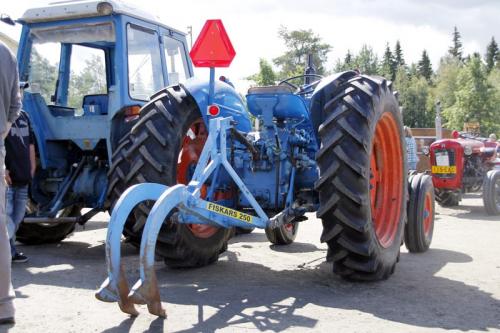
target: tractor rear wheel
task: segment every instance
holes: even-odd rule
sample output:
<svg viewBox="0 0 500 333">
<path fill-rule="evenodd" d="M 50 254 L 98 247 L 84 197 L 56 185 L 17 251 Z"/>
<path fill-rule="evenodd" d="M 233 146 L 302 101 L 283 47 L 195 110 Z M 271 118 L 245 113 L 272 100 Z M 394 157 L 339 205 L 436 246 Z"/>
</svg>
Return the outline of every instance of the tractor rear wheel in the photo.
<svg viewBox="0 0 500 333">
<path fill-rule="evenodd" d="M 488 215 L 500 215 L 500 170 L 489 170 L 484 180 L 483 187 L 483 201 L 486 211 Z"/>
<path fill-rule="evenodd" d="M 435 192 L 435 196 L 436 200 L 440 206 L 445 207 L 451 207 L 458 206 L 460 201 L 460 195 L 456 193 L 450 191 L 442 190 L 436 190 Z"/>
<path fill-rule="evenodd" d="M 334 89 L 326 97 L 323 105 L 322 122 L 318 130 L 322 145 L 316 156 L 320 172 L 320 177 L 315 185 L 319 195 L 320 206 L 317 215 L 323 222 L 322 242 L 327 242 L 334 272 L 347 279 L 361 281 L 374 281 L 387 278 L 393 273 L 399 256 L 406 216 L 407 174 L 403 128 L 398 104 L 386 80 L 379 77 L 370 77 L 351 72 L 346 72 L 340 76 Z"/>
<path fill-rule="evenodd" d="M 123 185 L 109 186 L 114 193 L 109 193 L 117 200 L 121 192 L 130 186 L 138 183 L 151 182 L 172 185 L 179 183 L 187 184 L 192 175 L 208 134 L 199 110 L 193 99 L 179 86 L 174 86 L 163 89 L 151 97 L 151 101 L 142 108 L 139 119 L 132 129 L 127 143 L 125 138 L 122 144 L 123 154 L 116 152 L 111 174 L 116 173 Z M 233 230 L 205 225 L 192 224 L 194 225 L 172 223 L 167 217 L 159 233 L 156 248 L 157 254 L 163 257 L 166 264 L 172 267 L 194 267 L 206 265 L 217 260 L 219 254 L 227 249 L 227 242 Z M 133 212 L 134 216 L 127 221 L 124 232 L 131 243 L 138 245 L 145 222 L 153 203 L 146 202 L 138 206 Z M 124 178 L 119 175 L 119 169 L 123 172 Z M 121 155 L 126 159 L 120 162 Z M 113 177 L 109 184 L 113 183 Z"/>
<path fill-rule="evenodd" d="M 60 242 L 74 231 L 76 223 L 75 222 L 65 223 L 21 223 L 17 232 L 16 233 L 16 240 L 24 244 L 30 245 L 34 245 Z M 81 215 L 81 207 L 77 205 L 73 205 L 62 209 L 57 215 L 57 217 L 77 217 Z M 27 204 L 26 217 L 35 215 L 35 211 L 36 207 L 30 199 Z"/>
<path fill-rule="evenodd" d="M 434 196 L 434 190 L 431 176 L 423 174 L 411 175 L 408 181 L 409 189 L 408 213 L 404 236 L 406 248 L 411 252 L 419 253 L 427 251 L 431 243 L 433 234 L 435 205 Z"/>
<path fill-rule="evenodd" d="M 112 160 L 112 164 L 108 172 L 108 188 L 107 197 L 110 205 L 109 210 L 109 214 L 111 215 L 113 207 L 123 192 L 127 189 L 128 181 L 128 177 L 130 169 L 130 147 L 132 143 L 129 132 L 119 140 L 111 159 Z M 136 247 L 139 247 L 141 239 L 142 227 L 144 225 L 137 224 L 134 217 L 136 213 L 132 213 L 125 223 L 123 233 L 129 243 Z"/>
</svg>

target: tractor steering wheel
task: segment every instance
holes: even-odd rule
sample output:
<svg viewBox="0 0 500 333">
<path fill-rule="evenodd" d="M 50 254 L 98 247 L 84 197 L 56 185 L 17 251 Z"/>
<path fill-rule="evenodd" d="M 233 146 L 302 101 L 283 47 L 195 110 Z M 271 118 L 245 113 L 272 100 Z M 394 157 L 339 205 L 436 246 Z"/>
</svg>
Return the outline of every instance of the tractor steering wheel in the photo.
<svg viewBox="0 0 500 333">
<path fill-rule="evenodd" d="M 294 89 L 296 92 L 300 92 L 304 90 L 305 90 L 306 86 L 299 87 L 299 86 L 292 83 L 290 81 L 297 79 L 309 77 L 320 79 L 324 78 L 323 77 L 322 75 L 314 74 L 304 74 L 296 76 L 287 78 L 279 82 L 278 85 L 287 85 Z"/>
</svg>

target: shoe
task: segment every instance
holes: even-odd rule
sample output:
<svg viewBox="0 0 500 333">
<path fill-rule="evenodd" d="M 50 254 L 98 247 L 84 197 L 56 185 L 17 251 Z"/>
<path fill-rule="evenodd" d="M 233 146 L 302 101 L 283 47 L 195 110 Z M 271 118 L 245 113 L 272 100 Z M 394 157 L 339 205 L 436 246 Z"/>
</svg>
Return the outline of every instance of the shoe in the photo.
<svg viewBox="0 0 500 333">
<path fill-rule="evenodd" d="M 5 318 L 1 318 L 0 321 L 0 325 L 11 325 L 15 324 L 15 320 L 14 317 L 9 317 Z"/>
<path fill-rule="evenodd" d="M 12 262 L 15 263 L 24 263 L 28 261 L 29 260 L 27 256 L 26 256 L 22 253 L 16 253 L 12 258 Z"/>
</svg>

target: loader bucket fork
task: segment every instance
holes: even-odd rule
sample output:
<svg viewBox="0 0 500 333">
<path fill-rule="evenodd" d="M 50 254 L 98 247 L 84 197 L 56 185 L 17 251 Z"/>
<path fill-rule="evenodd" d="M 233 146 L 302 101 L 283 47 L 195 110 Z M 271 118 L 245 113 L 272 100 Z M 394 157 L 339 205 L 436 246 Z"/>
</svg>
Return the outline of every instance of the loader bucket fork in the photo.
<svg viewBox="0 0 500 333">
<path fill-rule="evenodd" d="M 264 228 L 268 226 L 275 227 L 281 225 L 286 220 L 279 216 L 270 220 L 266 214 L 231 165 L 227 159 L 226 137 L 228 132 L 232 127 L 232 117 L 223 118 L 219 117 L 209 120 L 209 135 L 192 178 L 188 185 L 179 184 L 171 187 L 152 183 L 146 183 L 133 186 L 123 193 L 113 210 L 108 228 L 106 244 L 106 256 L 108 276 L 95 296 L 100 300 L 107 302 L 118 302 L 120 309 L 124 312 L 134 316 L 138 314 L 133 304 L 146 304 L 150 313 L 164 318 L 166 314 L 162 306 L 154 267 L 155 247 L 159 231 L 165 220 L 176 209 L 175 218 L 170 219 L 174 223 L 209 224 L 221 227 L 253 227 Z M 152 200 L 156 201 L 147 219 L 142 236 L 140 250 L 140 277 L 130 291 L 126 279 L 120 256 L 120 238 L 127 218 L 136 205 L 145 200 Z M 212 174 L 212 186 L 216 183 L 218 172 L 214 172 L 221 167 L 225 169 L 241 192 L 246 198 L 257 215 L 253 216 L 206 200 L 201 198 L 201 188 Z"/>
</svg>

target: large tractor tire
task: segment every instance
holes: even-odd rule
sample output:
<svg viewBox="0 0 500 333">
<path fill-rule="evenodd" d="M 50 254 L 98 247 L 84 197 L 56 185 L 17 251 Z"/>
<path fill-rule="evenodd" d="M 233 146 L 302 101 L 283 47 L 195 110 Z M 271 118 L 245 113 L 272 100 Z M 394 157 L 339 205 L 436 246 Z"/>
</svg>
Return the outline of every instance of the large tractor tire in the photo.
<svg viewBox="0 0 500 333">
<path fill-rule="evenodd" d="M 21 223 L 17 232 L 16 233 L 16 240 L 24 244 L 30 245 L 34 245 L 50 243 L 56 243 L 61 241 L 64 239 L 74 231 L 76 223 Z M 81 215 L 81 207 L 76 205 L 65 208 L 60 211 L 57 217 L 77 217 Z M 26 217 L 33 216 L 34 214 L 33 207 L 29 201 L 27 209 Z"/>
<path fill-rule="evenodd" d="M 483 187 L 483 201 L 486 211 L 488 215 L 500 215 L 500 170 L 489 170 L 484 180 Z"/>
<path fill-rule="evenodd" d="M 138 183 L 151 182 L 172 185 L 179 183 L 187 184 L 192 175 L 208 134 L 199 110 L 193 99 L 179 86 L 164 88 L 151 97 L 151 101 L 142 108 L 139 119 L 132 129 L 129 138 L 125 138 L 115 153 L 110 175 L 110 200 L 112 205 L 122 192 L 130 186 Z M 212 226 L 195 224 L 191 225 L 172 223 L 168 217 L 159 233 L 156 249 L 157 254 L 163 257 L 166 264 L 171 267 L 195 267 L 207 265 L 217 260 L 219 254 L 227 249 L 227 241 L 232 233 L 232 229 L 218 228 Z M 124 234 L 129 237 L 129 241 L 136 245 L 140 242 L 140 237 L 152 203 L 140 204 L 125 226 Z M 121 184 L 114 184 L 115 176 Z"/>
<path fill-rule="evenodd" d="M 459 205 L 460 200 L 460 196 L 456 193 L 448 191 L 439 190 L 435 190 L 435 198 L 439 205 L 443 207 L 454 207 Z"/>
<path fill-rule="evenodd" d="M 431 243 L 433 235 L 435 210 L 434 190 L 431 176 L 423 174 L 417 174 L 409 177 L 408 185 L 409 189 L 408 213 L 404 237 L 406 247 L 410 252 L 419 253 L 427 251 Z"/>
<path fill-rule="evenodd" d="M 120 139 L 111 159 L 112 160 L 112 164 L 108 172 L 108 178 L 109 182 L 107 196 L 109 204 L 109 213 L 111 214 L 115 204 L 123 192 L 127 189 L 130 179 L 128 179 L 130 168 L 130 156 L 131 152 L 130 148 L 132 143 L 130 136 L 132 134 L 128 133 Z M 126 238 L 127 242 L 138 248 L 140 245 L 142 230 L 145 220 L 140 221 L 143 223 L 136 223 L 135 214 L 135 211 L 127 220 L 124 226 L 123 234 Z M 137 209 L 147 210 L 147 208 L 141 203 Z"/>
<path fill-rule="evenodd" d="M 386 80 L 379 77 L 375 78 L 357 74 L 353 72 L 346 72 L 340 77 L 336 87 L 324 99 L 322 121 L 318 131 L 322 145 L 316 156 L 320 172 L 320 177 L 315 185 L 319 195 L 320 206 L 316 216 L 322 219 L 323 227 L 321 241 L 328 244 L 329 259 L 333 262 L 333 271 L 344 278 L 359 281 L 374 281 L 388 278 L 394 272 L 399 256 L 406 216 L 407 174 L 403 128 L 398 104 Z"/>
</svg>

